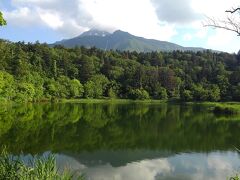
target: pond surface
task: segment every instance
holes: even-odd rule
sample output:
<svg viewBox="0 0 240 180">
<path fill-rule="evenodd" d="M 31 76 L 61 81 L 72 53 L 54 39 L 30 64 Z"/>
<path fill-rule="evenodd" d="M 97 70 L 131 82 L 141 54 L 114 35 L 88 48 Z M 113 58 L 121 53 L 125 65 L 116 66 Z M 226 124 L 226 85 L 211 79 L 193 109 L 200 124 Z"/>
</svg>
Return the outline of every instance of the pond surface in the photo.
<svg viewBox="0 0 240 180">
<path fill-rule="evenodd" d="M 206 107 L 198 105 L 154 104 L 126 104 L 104 103 L 80 103 L 52 104 L 35 104 L 23 105 L 15 107 L 0 107 L 0 147 L 6 146 L 9 152 L 15 155 L 23 154 L 23 158 L 29 158 L 30 155 L 55 153 L 60 170 L 67 167 L 78 173 L 84 173 L 88 179 L 95 180 L 138 180 L 167 179 L 171 180 L 176 179 L 189 180 L 212 179 L 225 180 L 231 175 L 235 175 L 240 169 L 240 156 L 235 147 L 240 147 L 240 117 L 236 116 L 218 116 L 210 112 Z"/>
</svg>

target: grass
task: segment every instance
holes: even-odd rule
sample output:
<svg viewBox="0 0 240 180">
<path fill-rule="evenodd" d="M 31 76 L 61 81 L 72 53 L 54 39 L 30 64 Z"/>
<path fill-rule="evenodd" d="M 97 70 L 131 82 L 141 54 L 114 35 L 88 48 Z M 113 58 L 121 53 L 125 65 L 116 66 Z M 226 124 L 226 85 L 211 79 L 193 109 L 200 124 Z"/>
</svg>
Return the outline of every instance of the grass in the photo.
<svg viewBox="0 0 240 180">
<path fill-rule="evenodd" d="M 75 177 L 74 174 L 67 170 L 66 170 L 62 173 L 59 172 L 57 168 L 56 161 L 55 157 L 52 155 L 49 156 L 44 158 L 36 158 L 34 161 L 27 163 L 28 165 L 22 161 L 18 158 L 15 158 L 4 151 L 1 153 L 0 160 L 0 180 L 29 180 L 27 179 L 36 180 L 70 180 L 74 178 L 74 179 L 83 180 L 83 176 Z"/>
<path fill-rule="evenodd" d="M 229 115 L 234 114 L 240 114 L 240 104 L 217 104 L 214 109 L 213 111 L 214 113 L 223 114 L 231 114 Z"/>
<path fill-rule="evenodd" d="M 208 108 L 216 114 L 234 115 L 236 115 L 240 114 L 240 103 L 236 102 L 199 102 L 193 103 L 195 102 L 191 102 L 186 104 L 198 104 L 203 105 L 208 107 L 210 107 Z"/>
<path fill-rule="evenodd" d="M 162 100 L 150 100 L 152 99 L 144 100 L 139 100 L 123 99 L 114 99 L 107 98 L 103 99 L 62 99 L 58 102 L 67 103 L 163 103 L 168 101 Z"/>
</svg>

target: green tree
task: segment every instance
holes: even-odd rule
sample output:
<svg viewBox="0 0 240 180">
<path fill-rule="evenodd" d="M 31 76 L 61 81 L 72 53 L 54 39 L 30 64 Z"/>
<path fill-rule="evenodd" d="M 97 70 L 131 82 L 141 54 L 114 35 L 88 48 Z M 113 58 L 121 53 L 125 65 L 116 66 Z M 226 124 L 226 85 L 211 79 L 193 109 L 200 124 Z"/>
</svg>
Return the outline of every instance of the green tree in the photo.
<svg viewBox="0 0 240 180">
<path fill-rule="evenodd" d="M 218 86 L 216 85 L 210 85 L 210 87 L 208 91 L 209 96 L 208 100 L 211 101 L 219 101 L 220 99 L 220 90 Z"/>
<path fill-rule="evenodd" d="M 232 86 L 231 89 L 230 93 L 231 93 L 233 100 L 240 101 L 240 85 L 236 85 L 238 86 Z"/>
<path fill-rule="evenodd" d="M 48 98 L 60 97 L 59 92 L 59 86 L 58 82 L 53 79 L 46 79 L 44 85 L 45 92 L 44 93 L 45 97 Z"/>
<path fill-rule="evenodd" d="M 208 91 L 205 89 L 204 89 L 202 85 L 198 84 L 193 86 L 193 91 L 192 89 L 194 100 L 201 101 L 206 101 L 208 98 Z"/>
<path fill-rule="evenodd" d="M 71 85 L 70 79 L 66 76 L 61 76 L 57 78 L 57 84 L 56 84 L 57 86 L 58 94 L 60 98 L 68 98 L 70 97 Z"/>
<path fill-rule="evenodd" d="M 70 81 L 70 96 L 73 98 L 79 98 L 83 96 L 84 90 L 83 86 L 80 82 L 79 80 L 75 79 L 74 79 Z"/>
<path fill-rule="evenodd" d="M 3 15 L 1 11 L 0 13 L 0 26 L 6 25 L 7 23 L 5 19 L 4 20 Z"/>
<path fill-rule="evenodd" d="M 80 69 L 80 74 L 79 72 L 81 82 L 85 82 L 84 83 L 88 81 L 95 73 L 95 69 L 94 65 L 93 60 L 92 58 L 86 55 L 83 55 L 79 61 Z"/>
<path fill-rule="evenodd" d="M 154 98 L 156 99 L 167 100 L 168 98 L 167 90 L 163 87 L 160 87 L 162 86 L 158 83 L 155 88 L 154 91 Z"/>
<path fill-rule="evenodd" d="M 14 77 L 10 74 L 6 72 L 2 71 L 0 71 L 0 97 L 5 98 L 8 100 L 12 100 L 13 96 L 14 98 L 15 92 L 15 84 Z"/>
<path fill-rule="evenodd" d="M 87 98 L 94 98 L 95 96 L 95 92 L 94 87 L 95 89 L 95 83 L 93 81 L 89 81 L 85 83 L 84 86 L 84 97 Z"/>
<path fill-rule="evenodd" d="M 109 81 L 106 76 L 99 74 L 100 75 L 96 75 L 91 78 L 91 81 L 94 82 L 94 93 L 95 91 L 94 96 L 95 98 L 99 98 L 105 95 L 106 95 L 107 89 L 109 82 Z"/>
<path fill-rule="evenodd" d="M 19 82 L 25 83 L 29 83 L 34 85 L 35 93 L 34 97 L 34 101 L 42 100 L 40 99 L 43 98 L 44 90 L 43 88 L 44 80 L 40 75 L 40 74 L 36 72 L 32 72 L 30 73 L 29 73 L 19 78 Z"/>
<path fill-rule="evenodd" d="M 117 96 L 113 88 L 112 87 L 108 89 L 108 97 L 112 99 L 116 98 Z"/>
</svg>

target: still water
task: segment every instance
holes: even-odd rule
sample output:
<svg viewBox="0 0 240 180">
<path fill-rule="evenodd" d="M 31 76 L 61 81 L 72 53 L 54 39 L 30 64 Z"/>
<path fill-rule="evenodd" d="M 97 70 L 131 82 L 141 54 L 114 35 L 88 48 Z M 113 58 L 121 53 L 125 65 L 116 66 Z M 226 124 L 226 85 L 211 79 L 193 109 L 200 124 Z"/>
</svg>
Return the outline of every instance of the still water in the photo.
<svg viewBox="0 0 240 180">
<path fill-rule="evenodd" d="M 240 147 L 240 117 L 236 116 L 226 116 L 213 114 L 205 106 L 195 105 L 159 104 L 109 103 L 79 103 L 49 104 L 31 104 L 12 107 L 0 107 L 0 147 L 6 146 L 8 151 L 14 155 L 18 155 L 22 154 L 22 158 L 28 158 L 32 155 L 43 155 L 51 153 L 56 154 L 57 162 L 60 169 L 69 168 L 76 173 L 85 173 L 86 179 L 95 180 L 151 180 L 155 179 L 172 180 L 178 179 L 187 180 L 192 180 L 213 179 L 224 180 L 240 171 L 240 153 L 236 152 L 236 147 Z"/>
</svg>

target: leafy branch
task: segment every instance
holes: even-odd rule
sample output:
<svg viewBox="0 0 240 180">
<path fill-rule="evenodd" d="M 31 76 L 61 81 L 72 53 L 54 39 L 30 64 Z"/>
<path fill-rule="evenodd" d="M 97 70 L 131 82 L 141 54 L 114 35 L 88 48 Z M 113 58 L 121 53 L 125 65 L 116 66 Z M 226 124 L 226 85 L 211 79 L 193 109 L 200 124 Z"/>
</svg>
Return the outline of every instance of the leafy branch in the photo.
<svg viewBox="0 0 240 180">
<path fill-rule="evenodd" d="M 0 12 L 0 26 L 6 25 L 7 23 L 5 19 L 4 20 L 3 15 L 1 11 Z"/>
</svg>

